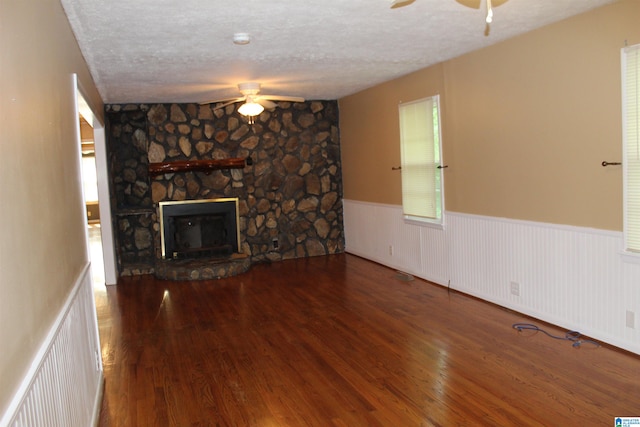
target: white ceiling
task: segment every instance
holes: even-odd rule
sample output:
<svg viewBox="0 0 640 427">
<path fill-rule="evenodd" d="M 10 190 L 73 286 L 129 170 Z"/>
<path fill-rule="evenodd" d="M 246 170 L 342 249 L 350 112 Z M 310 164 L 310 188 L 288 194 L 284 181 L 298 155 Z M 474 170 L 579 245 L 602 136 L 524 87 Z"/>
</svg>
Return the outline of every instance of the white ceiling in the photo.
<svg viewBox="0 0 640 427">
<path fill-rule="evenodd" d="M 237 84 L 246 81 L 261 82 L 263 94 L 299 96 L 309 99 L 337 99 L 383 82 L 614 1 L 610 0 L 510 0 L 494 9 L 494 19 L 489 35 L 485 35 L 485 1 L 476 9 L 461 4 L 477 3 L 481 0 L 420 0 L 401 8 L 391 9 L 389 0 L 60 0 L 64 8 L 99 91 L 106 103 L 200 102 L 238 96 Z M 233 33 L 248 32 L 253 40 L 247 46 L 232 43 Z M 493 0 L 493 5 L 505 0 Z"/>
</svg>

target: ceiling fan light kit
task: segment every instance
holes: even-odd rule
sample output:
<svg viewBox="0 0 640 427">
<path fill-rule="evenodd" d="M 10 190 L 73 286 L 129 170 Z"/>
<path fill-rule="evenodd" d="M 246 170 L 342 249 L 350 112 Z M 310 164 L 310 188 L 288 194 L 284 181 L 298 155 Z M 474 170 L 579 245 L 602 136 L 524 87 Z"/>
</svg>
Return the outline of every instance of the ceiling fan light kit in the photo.
<svg viewBox="0 0 640 427">
<path fill-rule="evenodd" d="M 260 114 L 264 111 L 264 107 L 261 105 L 257 103 L 253 102 L 246 102 L 238 108 L 238 112 L 243 115 L 248 116 L 256 116 Z"/>
<path fill-rule="evenodd" d="M 306 100 L 300 97 L 277 95 L 259 95 L 261 88 L 260 84 L 256 82 L 246 82 L 238 84 L 238 89 L 243 96 L 232 99 L 224 99 L 205 102 L 200 104 L 202 105 L 222 102 L 222 104 L 215 107 L 214 110 L 220 109 L 232 104 L 239 102 L 245 102 L 237 110 L 239 113 L 250 118 L 250 125 L 253 121 L 252 118 L 262 113 L 265 108 L 272 109 L 278 106 L 274 101 L 303 102 Z"/>
</svg>

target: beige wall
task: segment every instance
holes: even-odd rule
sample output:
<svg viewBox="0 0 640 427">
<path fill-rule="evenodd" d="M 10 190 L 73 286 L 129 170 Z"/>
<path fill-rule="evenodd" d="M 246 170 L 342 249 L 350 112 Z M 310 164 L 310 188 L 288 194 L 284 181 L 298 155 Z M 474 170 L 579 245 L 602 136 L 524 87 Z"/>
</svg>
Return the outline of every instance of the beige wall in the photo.
<svg viewBox="0 0 640 427">
<path fill-rule="evenodd" d="M 390 167 L 399 165 L 399 141 L 397 117 L 397 103 L 440 93 L 442 109 L 444 160 L 449 166 L 445 173 L 446 209 L 451 211 L 615 230 L 622 230 L 622 176 L 620 167 L 601 167 L 601 161 L 621 161 L 620 50 L 626 40 L 631 44 L 640 43 L 640 0 L 624 0 L 378 86 L 340 100 L 341 138 L 345 198 L 382 203 L 399 204 L 400 175 Z"/>
<path fill-rule="evenodd" d="M 340 116 L 341 157 L 342 161 L 344 193 L 345 198 L 380 203 L 401 204 L 401 191 L 400 172 L 391 169 L 400 165 L 398 106 L 400 103 L 433 95 L 442 92 L 443 82 L 442 65 L 438 65 L 380 85 L 352 96 L 339 100 Z"/>
<path fill-rule="evenodd" d="M 73 113 L 72 73 L 77 73 L 88 102 L 101 113 L 103 106 L 58 0 L 0 0 L 0 144 L 2 151 L 0 158 L 0 318 L 0 417 L 5 412 L 10 401 L 83 268 L 88 261 L 85 246 L 78 143 L 76 139 L 77 118 Z M 44 213 L 40 206 L 47 206 Z"/>
</svg>

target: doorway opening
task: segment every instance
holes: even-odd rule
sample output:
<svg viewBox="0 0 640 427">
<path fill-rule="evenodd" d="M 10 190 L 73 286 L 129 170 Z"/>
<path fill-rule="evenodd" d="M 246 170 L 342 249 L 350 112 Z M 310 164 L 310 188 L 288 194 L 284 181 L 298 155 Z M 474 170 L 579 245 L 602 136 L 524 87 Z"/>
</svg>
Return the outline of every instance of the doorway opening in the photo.
<svg viewBox="0 0 640 427">
<path fill-rule="evenodd" d="M 92 268 L 92 278 L 95 287 L 96 280 L 101 285 L 117 284 L 117 276 L 114 241 L 111 220 L 111 212 L 109 196 L 106 146 L 104 126 L 84 98 L 78 85 L 77 76 L 74 75 L 77 105 L 79 139 L 81 144 L 83 189 L 86 209 L 87 246 Z"/>
<path fill-rule="evenodd" d="M 87 222 L 85 225 L 87 229 L 89 244 L 89 255 L 91 262 L 91 267 L 92 282 L 95 287 L 105 286 L 105 276 L 102 246 L 101 225 L 97 179 L 97 172 L 95 154 L 95 144 L 93 135 L 94 131 L 92 126 L 80 115 L 79 119 L 81 146 L 81 168 L 84 198 Z"/>
</svg>

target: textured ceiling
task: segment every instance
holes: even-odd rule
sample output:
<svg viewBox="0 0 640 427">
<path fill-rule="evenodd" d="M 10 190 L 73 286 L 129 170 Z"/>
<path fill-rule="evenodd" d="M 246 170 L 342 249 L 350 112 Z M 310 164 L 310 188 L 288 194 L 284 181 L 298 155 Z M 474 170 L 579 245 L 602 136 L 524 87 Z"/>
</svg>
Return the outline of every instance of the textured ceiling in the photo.
<svg viewBox="0 0 640 427">
<path fill-rule="evenodd" d="M 246 81 L 261 82 L 263 94 L 299 96 L 309 99 L 337 99 L 383 82 L 614 1 L 610 0 L 510 0 L 494 9 L 494 19 L 489 35 L 485 35 L 485 0 L 448 0 L 418 0 L 403 8 L 390 9 L 391 0 L 181 0 L 61 0 L 64 8 L 99 91 L 106 103 L 150 102 L 199 102 L 238 96 L 237 84 Z M 236 32 L 249 32 L 252 42 L 247 45 L 235 45 L 231 39 Z M 472 2 L 480 8 L 468 7 Z M 493 0 L 494 5 L 505 0 Z"/>
</svg>

